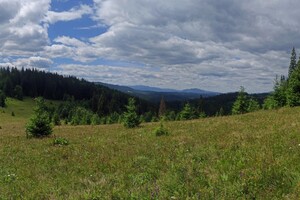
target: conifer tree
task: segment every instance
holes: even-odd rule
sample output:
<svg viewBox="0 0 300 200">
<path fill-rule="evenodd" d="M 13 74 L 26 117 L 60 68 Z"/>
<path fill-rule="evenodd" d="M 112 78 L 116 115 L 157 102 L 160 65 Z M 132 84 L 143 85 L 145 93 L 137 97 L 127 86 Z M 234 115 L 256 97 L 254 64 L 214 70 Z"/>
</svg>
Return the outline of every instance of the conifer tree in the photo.
<svg viewBox="0 0 300 200">
<path fill-rule="evenodd" d="M 241 86 L 240 89 L 240 91 L 235 102 L 234 103 L 232 109 L 232 114 L 242 114 L 247 113 L 249 104 L 247 94 L 245 91 L 244 87 Z"/>
<path fill-rule="evenodd" d="M 129 98 L 128 103 L 128 105 L 126 107 L 127 111 L 124 114 L 124 121 L 123 123 L 126 128 L 132 128 L 137 127 L 140 123 L 140 119 L 136 111 L 135 99 L 133 98 Z"/>
<path fill-rule="evenodd" d="M 6 98 L 6 97 L 3 91 L 0 90 L 0 107 L 5 107 L 6 103 L 5 104 Z"/>
<path fill-rule="evenodd" d="M 287 101 L 287 105 L 292 107 L 300 105 L 300 68 L 296 68 L 294 72 L 291 75 L 291 77 L 289 77 L 287 89 L 286 94 Z"/>
<path fill-rule="evenodd" d="M 284 76 L 281 76 L 280 80 L 279 81 L 277 76 L 276 78 L 274 87 L 273 98 L 275 102 L 273 103 L 275 104 L 277 108 L 285 106 L 287 102 L 287 96 L 286 91 L 287 93 L 288 82 L 286 81 Z"/>
<path fill-rule="evenodd" d="M 253 98 L 250 98 L 248 103 L 248 107 L 247 111 L 250 112 L 252 112 L 260 110 L 260 106 L 258 102 L 258 101 Z"/>
<path fill-rule="evenodd" d="M 45 102 L 43 98 L 40 97 L 36 99 L 36 107 L 34 110 L 34 114 L 30 120 L 30 121 L 26 126 L 26 131 L 27 137 L 42 137 L 47 136 L 51 134 L 53 130 L 52 129 L 50 118 L 48 113 L 47 113 L 45 108 L 46 108 Z"/>
<path fill-rule="evenodd" d="M 160 102 L 159 111 L 158 113 L 160 118 L 164 117 L 166 114 L 166 105 L 163 97 L 162 97 Z"/>
<path fill-rule="evenodd" d="M 296 68 L 297 64 L 296 58 L 297 59 L 295 48 L 293 47 L 291 55 L 289 70 L 288 75 L 290 79 L 290 77 L 291 75 Z"/>
<path fill-rule="evenodd" d="M 14 97 L 18 99 L 19 100 L 23 100 L 23 91 L 21 86 L 20 85 L 16 85 L 14 89 L 14 93 L 13 91 L 14 95 Z"/>
<path fill-rule="evenodd" d="M 194 110 L 189 103 L 186 103 L 182 111 L 180 112 L 179 116 L 180 120 L 187 120 L 194 119 L 195 117 L 195 112 Z"/>
</svg>

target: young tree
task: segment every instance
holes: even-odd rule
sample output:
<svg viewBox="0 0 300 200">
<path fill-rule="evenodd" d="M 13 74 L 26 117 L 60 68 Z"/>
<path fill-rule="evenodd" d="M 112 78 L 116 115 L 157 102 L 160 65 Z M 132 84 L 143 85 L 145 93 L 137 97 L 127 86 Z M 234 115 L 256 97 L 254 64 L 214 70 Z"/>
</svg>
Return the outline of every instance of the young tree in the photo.
<svg viewBox="0 0 300 200">
<path fill-rule="evenodd" d="M 289 78 L 290 78 L 290 77 L 295 69 L 296 69 L 297 63 L 296 59 L 297 59 L 295 48 L 293 47 L 291 54 L 291 56 L 289 70 L 288 74 Z"/>
<path fill-rule="evenodd" d="M 190 120 L 195 118 L 195 111 L 192 106 L 188 103 L 186 103 L 183 109 L 180 113 L 179 116 L 180 120 Z"/>
<path fill-rule="evenodd" d="M 127 107 L 126 105 L 127 110 L 124 114 L 124 119 L 123 123 L 126 128 L 132 128 L 137 127 L 140 123 L 140 119 L 136 111 L 135 100 L 134 98 L 129 98 L 128 103 Z"/>
<path fill-rule="evenodd" d="M 0 107 L 5 107 L 6 103 L 6 97 L 3 91 L 0 90 Z"/>
<path fill-rule="evenodd" d="M 287 90 L 288 82 L 286 81 L 284 76 L 281 76 L 280 80 L 279 81 L 277 75 L 276 78 L 274 87 L 273 98 L 275 102 L 276 107 L 282 107 L 286 105 L 287 101 L 287 93 L 286 95 Z"/>
<path fill-rule="evenodd" d="M 245 91 L 244 87 L 241 86 L 240 89 L 240 91 L 235 102 L 234 103 L 232 109 L 232 114 L 242 114 L 247 113 L 249 104 L 247 94 Z"/>
<path fill-rule="evenodd" d="M 248 107 L 247 111 L 250 112 L 252 112 L 260 110 L 260 106 L 258 102 L 258 101 L 253 98 L 250 98 L 248 103 Z"/>
<path fill-rule="evenodd" d="M 51 134 L 53 130 L 52 129 L 51 122 L 49 116 L 48 112 L 47 114 L 45 107 L 46 108 L 45 102 L 43 98 L 40 97 L 36 99 L 36 107 L 34 110 L 34 114 L 30 120 L 30 121 L 26 126 L 26 133 L 27 137 L 42 137 L 47 136 Z"/>
<path fill-rule="evenodd" d="M 160 102 L 159 111 L 158 113 L 160 118 L 164 117 L 166 114 L 166 105 L 163 97 L 162 97 Z"/>
</svg>

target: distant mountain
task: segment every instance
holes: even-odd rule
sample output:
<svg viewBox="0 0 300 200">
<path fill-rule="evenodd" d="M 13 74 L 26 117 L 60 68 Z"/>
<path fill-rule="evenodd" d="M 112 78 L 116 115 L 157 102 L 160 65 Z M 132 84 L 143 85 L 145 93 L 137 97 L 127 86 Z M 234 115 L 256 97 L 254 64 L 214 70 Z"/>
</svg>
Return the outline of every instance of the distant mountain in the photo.
<svg viewBox="0 0 300 200">
<path fill-rule="evenodd" d="M 208 97 L 218 95 L 219 93 L 208 91 L 197 89 L 196 88 L 183 90 L 178 90 L 165 88 L 161 88 L 145 86 L 141 85 L 131 86 L 123 86 L 104 83 L 97 82 L 99 83 L 96 83 L 128 94 L 129 94 L 151 102 L 159 102 L 162 97 L 164 97 L 165 101 L 184 101 L 194 99 L 196 99 L 202 96 L 204 97 Z"/>
<path fill-rule="evenodd" d="M 219 95 L 220 93 L 209 91 L 203 90 L 196 88 L 195 88 L 180 90 L 165 88 L 151 87 L 149 86 L 138 85 L 134 86 L 127 86 L 135 90 L 144 91 L 158 92 L 177 93 L 190 93 L 202 95 L 208 96 L 212 96 Z"/>
<path fill-rule="evenodd" d="M 141 85 L 137 85 L 133 86 L 127 86 L 135 90 L 141 91 L 156 92 L 179 92 L 179 90 L 164 88 L 153 87 Z"/>
</svg>

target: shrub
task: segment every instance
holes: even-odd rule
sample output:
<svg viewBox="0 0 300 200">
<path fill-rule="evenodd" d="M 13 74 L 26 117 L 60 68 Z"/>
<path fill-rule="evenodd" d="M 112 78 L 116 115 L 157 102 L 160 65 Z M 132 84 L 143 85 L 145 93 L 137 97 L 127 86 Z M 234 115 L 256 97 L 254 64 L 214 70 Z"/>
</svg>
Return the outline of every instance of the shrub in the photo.
<svg viewBox="0 0 300 200">
<path fill-rule="evenodd" d="M 13 116 L 14 118 L 15 114 L 12 110 L 11 116 Z"/>
<path fill-rule="evenodd" d="M 52 120 L 54 125 L 58 126 L 62 124 L 61 123 L 60 118 L 58 113 L 56 113 L 53 115 L 53 119 Z"/>
<path fill-rule="evenodd" d="M 91 120 L 91 124 L 94 125 L 99 125 L 101 123 L 101 119 L 100 118 L 97 114 L 93 114 Z"/>
<path fill-rule="evenodd" d="M 49 114 L 45 111 L 45 103 L 43 98 L 37 98 L 36 103 L 37 105 L 34 111 L 34 115 L 31 117 L 30 121 L 26 126 L 26 133 L 27 137 L 42 137 L 47 136 L 51 134 L 53 130 L 52 129 L 51 123 L 49 118 Z"/>
<path fill-rule="evenodd" d="M 67 139 L 63 138 L 55 138 L 53 142 L 53 145 L 58 145 L 62 146 L 63 145 L 69 145 L 69 141 Z"/>
<path fill-rule="evenodd" d="M 163 123 L 161 120 L 160 124 L 161 125 L 154 130 L 154 134 L 157 136 L 169 135 L 169 134 L 168 130 L 164 127 Z"/>
</svg>

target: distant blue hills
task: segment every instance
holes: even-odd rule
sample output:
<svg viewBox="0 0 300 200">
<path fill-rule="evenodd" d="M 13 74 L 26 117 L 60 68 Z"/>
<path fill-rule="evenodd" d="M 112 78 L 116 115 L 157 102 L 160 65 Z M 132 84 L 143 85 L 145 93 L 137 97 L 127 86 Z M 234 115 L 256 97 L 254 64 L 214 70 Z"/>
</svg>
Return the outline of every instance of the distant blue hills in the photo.
<svg viewBox="0 0 300 200">
<path fill-rule="evenodd" d="M 95 84 L 99 84 L 107 87 L 113 89 L 120 91 L 124 93 L 144 99 L 153 102 L 159 102 L 162 97 L 163 97 L 165 101 L 183 101 L 200 98 L 201 96 L 204 97 L 210 97 L 215 96 L 221 94 L 217 92 L 208 91 L 195 88 L 180 90 L 166 88 L 162 88 L 146 86 L 142 85 L 128 86 L 122 86 L 98 82 Z"/>
</svg>

